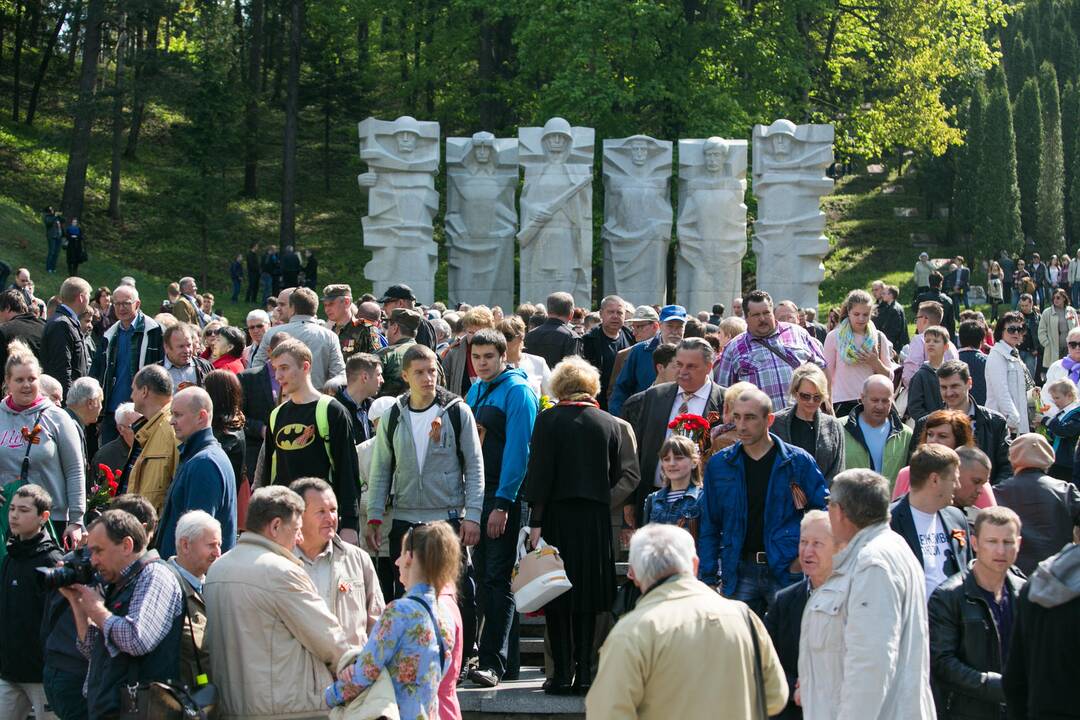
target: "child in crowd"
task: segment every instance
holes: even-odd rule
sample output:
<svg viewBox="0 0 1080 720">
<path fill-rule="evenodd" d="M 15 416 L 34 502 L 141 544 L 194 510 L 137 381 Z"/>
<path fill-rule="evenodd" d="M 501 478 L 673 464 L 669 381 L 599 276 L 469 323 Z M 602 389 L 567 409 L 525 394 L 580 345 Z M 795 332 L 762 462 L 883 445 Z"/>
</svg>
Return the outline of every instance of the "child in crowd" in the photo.
<svg viewBox="0 0 1080 720">
<path fill-rule="evenodd" d="M 672 524 L 687 530 L 697 541 L 700 514 L 698 503 L 702 485 L 699 448 L 690 438 L 680 435 L 672 435 L 663 444 L 660 451 L 662 488 L 650 494 L 646 499 L 644 507 L 644 523 Z"/>
<path fill-rule="evenodd" d="M 56 718 L 52 711 L 47 710 L 43 679 L 43 651 L 40 632 L 46 600 L 46 589 L 40 581 L 41 575 L 37 568 L 54 568 L 61 559 L 61 551 L 46 531 L 52 504 L 52 497 L 39 485 L 27 484 L 17 489 L 7 508 L 10 530 L 6 555 L 0 567 L 0 679 L 0 706 L 5 717 L 26 718 L 32 708 L 35 719 Z"/>
<path fill-rule="evenodd" d="M 908 392 L 908 416 L 916 421 L 936 410 L 942 409 L 944 405 L 940 395 L 940 389 L 936 372 L 944 361 L 946 352 L 950 345 L 948 331 L 942 326 L 935 325 L 925 329 L 922 334 L 927 359 L 911 379 Z"/>
<path fill-rule="evenodd" d="M 1050 440 L 1055 452 L 1055 461 L 1048 474 L 1056 478 L 1067 481 L 1072 480 L 1075 463 L 1075 450 L 1078 436 L 1080 436 L 1080 402 L 1076 385 L 1069 377 L 1050 382 L 1045 388 L 1059 412 L 1052 418 L 1044 418 L 1044 423 L 1050 436 Z"/>
</svg>

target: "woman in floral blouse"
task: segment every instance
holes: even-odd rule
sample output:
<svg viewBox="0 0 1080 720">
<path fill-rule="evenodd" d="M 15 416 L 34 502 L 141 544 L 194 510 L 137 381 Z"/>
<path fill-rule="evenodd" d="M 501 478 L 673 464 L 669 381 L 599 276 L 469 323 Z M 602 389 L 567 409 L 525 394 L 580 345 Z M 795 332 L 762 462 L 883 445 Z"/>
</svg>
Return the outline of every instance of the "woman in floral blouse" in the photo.
<svg viewBox="0 0 1080 720">
<path fill-rule="evenodd" d="M 460 547 L 458 538 L 449 524 L 438 522 L 413 528 L 403 539 L 401 555 L 396 562 L 407 594 L 386 607 L 355 663 L 345 669 L 325 693 L 328 706 L 346 705 L 374 683 L 385 667 L 393 685 L 400 715 L 403 720 L 435 720 L 438 716 L 438 687 L 451 662 L 454 642 L 454 620 L 445 602 L 438 603 L 434 589 L 453 584 L 460 569 Z M 437 627 L 432 626 L 437 616 Z"/>
<path fill-rule="evenodd" d="M 661 471 L 664 486 L 647 497 L 644 508 L 644 522 L 676 525 L 685 529 L 696 539 L 700 514 L 698 503 L 702 485 L 699 448 L 690 438 L 679 435 L 672 435 L 663 444 L 660 451 Z"/>
</svg>

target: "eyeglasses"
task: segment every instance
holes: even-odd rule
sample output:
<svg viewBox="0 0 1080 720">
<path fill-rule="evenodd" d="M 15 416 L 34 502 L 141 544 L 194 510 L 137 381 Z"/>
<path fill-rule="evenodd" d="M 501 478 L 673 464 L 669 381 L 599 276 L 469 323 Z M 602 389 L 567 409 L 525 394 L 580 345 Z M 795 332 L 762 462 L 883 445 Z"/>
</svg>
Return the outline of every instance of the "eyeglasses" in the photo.
<svg viewBox="0 0 1080 720">
<path fill-rule="evenodd" d="M 823 396 L 820 394 L 814 394 L 798 391 L 797 395 L 799 399 L 805 402 L 812 402 L 820 404 L 823 400 Z"/>
<path fill-rule="evenodd" d="M 1027 330 L 1025 326 L 1007 326 L 1005 329 L 1006 332 L 1012 334 L 1025 334 Z"/>
<path fill-rule="evenodd" d="M 247 326 L 247 330 L 249 331 L 253 331 L 259 329 L 265 328 L 265 324 L 255 324 L 257 325 L 253 325 Z"/>
<path fill-rule="evenodd" d="M 212 337 L 217 335 L 219 331 L 215 330 L 206 330 L 203 335 L 204 339 L 206 337 Z"/>
<path fill-rule="evenodd" d="M 115 306 L 120 307 L 132 307 L 135 303 L 132 301 L 118 301 L 111 303 Z"/>
<path fill-rule="evenodd" d="M 1070 349 L 1075 349 L 1080 348 L 1080 342 L 1074 341 L 1069 341 L 1067 344 Z"/>
</svg>

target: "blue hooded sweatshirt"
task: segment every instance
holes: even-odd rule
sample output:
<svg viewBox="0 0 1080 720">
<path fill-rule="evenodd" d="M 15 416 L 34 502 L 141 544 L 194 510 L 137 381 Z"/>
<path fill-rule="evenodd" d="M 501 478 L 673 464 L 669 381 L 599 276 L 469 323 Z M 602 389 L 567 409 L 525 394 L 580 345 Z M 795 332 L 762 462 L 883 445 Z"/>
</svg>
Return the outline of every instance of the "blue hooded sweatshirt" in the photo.
<svg viewBox="0 0 1080 720">
<path fill-rule="evenodd" d="M 466 396 L 466 401 L 475 416 L 481 438 L 485 480 L 485 495 L 495 495 L 495 507 L 508 510 L 516 500 L 528 465 L 530 441 L 538 411 L 538 400 L 530 386 L 526 372 L 519 368 L 507 368 L 490 382 L 479 381 L 472 386 Z"/>
</svg>

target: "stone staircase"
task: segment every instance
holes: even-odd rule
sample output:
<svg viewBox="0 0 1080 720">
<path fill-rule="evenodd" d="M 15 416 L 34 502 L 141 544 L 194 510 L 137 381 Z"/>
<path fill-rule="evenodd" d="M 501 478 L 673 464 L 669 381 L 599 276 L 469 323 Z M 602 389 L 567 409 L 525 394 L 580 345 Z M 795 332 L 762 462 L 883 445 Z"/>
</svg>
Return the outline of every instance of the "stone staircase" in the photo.
<svg viewBox="0 0 1080 720">
<path fill-rule="evenodd" d="M 491 689 L 475 687 L 470 680 L 457 687 L 463 716 L 467 720 L 574 720 L 585 717 L 584 698 L 575 696 L 553 696 L 543 693 L 542 686 L 545 679 L 544 618 L 519 615 L 521 668 L 520 678 L 515 681 L 505 681 Z M 629 563 L 624 561 L 616 563 L 616 574 L 619 584 L 625 581 Z M 619 554 L 625 561 L 625 550 Z"/>
</svg>

